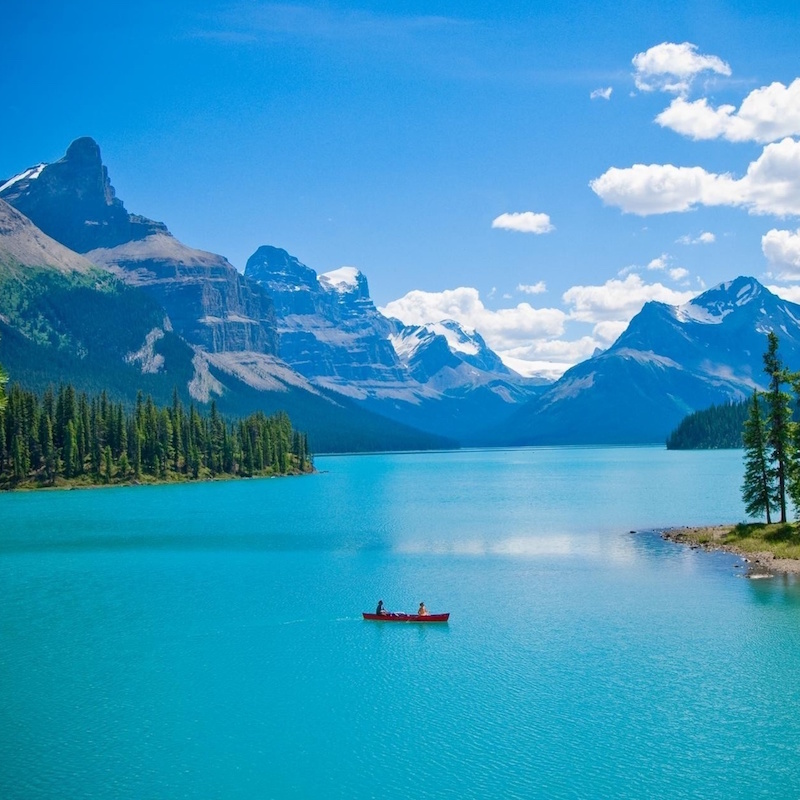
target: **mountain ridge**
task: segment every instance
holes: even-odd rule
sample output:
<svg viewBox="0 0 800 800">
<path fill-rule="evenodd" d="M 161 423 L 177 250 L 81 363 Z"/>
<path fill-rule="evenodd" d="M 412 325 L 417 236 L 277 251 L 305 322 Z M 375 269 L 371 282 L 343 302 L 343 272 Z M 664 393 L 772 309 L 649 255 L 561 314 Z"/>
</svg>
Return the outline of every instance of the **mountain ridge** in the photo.
<svg viewBox="0 0 800 800">
<path fill-rule="evenodd" d="M 679 307 L 653 301 L 646 304 L 610 348 L 571 368 L 538 398 L 518 409 L 505 427 L 488 431 L 485 435 L 508 444 L 604 444 L 663 443 L 672 429 L 688 414 L 716 404 L 745 399 L 756 388 L 761 388 L 767 383 L 762 371 L 762 355 L 766 346 L 766 333 L 773 328 L 779 331 L 785 361 L 800 364 L 800 306 L 777 297 L 752 277 L 742 276 L 709 289 Z"/>
</svg>

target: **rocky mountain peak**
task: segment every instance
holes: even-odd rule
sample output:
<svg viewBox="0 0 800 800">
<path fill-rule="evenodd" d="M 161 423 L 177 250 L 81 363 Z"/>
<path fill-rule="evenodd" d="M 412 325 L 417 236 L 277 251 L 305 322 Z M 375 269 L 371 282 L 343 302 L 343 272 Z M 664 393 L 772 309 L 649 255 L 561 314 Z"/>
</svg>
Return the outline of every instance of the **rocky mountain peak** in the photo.
<svg viewBox="0 0 800 800">
<path fill-rule="evenodd" d="M 272 287 L 300 287 L 317 291 L 317 275 L 315 271 L 301 262 L 282 248 L 266 245 L 262 245 L 251 255 L 246 264 L 245 275 L 249 278 Z"/>
<path fill-rule="evenodd" d="M 369 290 L 366 277 L 356 267 L 344 266 L 338 269 L 319 275 L 318 280 L 323 289 L 336 292 L 341 295 L 352 295 L 354 299 L 369 300 Z"/>
<path fill-rule="evenodd" d="M 77 163 L 83 163 L 91 166 L 102 167 L 102 159 L 99 145 L 92 137 L 86 136 L 74 140 L 69 146 L 62 160 Z"/>
<path fill-rule="evenodd" d="M 102 159 L 99 145 L 91 137 L 80 137 L 71 144 L 62 158 L 51 164 L 38 165 L 3 183 L 0 187 L 0 197 L 26 215 L 38 227 L 50 236 L 76 252 L 84 253 L 97 248 L 109 248 L 140 239 L 157 232 L 166 233 L 166 226 L 143 217 L 128 214 L 122 202 L 117 198 Z"/>
<path fill-rule="evenodd" d="M 689 320 L 714 324 L 718 323 L 735 310 L 749 304 L 767 299 L 766 295 L 773 296 L 754 277 L 740 276 L 734 280 L 718 284 L 687 303 L 677 308 L 677 317 L 683 321 Z"/>
</svg>

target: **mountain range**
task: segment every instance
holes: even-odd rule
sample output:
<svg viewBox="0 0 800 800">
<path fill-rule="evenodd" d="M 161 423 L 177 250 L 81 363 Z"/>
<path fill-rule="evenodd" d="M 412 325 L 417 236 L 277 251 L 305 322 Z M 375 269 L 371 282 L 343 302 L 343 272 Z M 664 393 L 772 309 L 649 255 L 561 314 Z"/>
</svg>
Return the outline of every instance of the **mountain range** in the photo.
<svg viewBox="0 0 800 800">
<path fill-rule="evenodd" d="M 717 404 L 745 399 L 756 389 L 766 389 L 767 378 L 763 370 L 763 354 L 766 349 L 766 334 L 772 329 L 779 335 L 781 357 L 790 368 L 800 368 L 800 306 L 777 297 L 752 277 L 741 277 L 708 290 L 684 305 L 674 306 L 648 301 L 613 345 L 607 350 L 571 368 L 538 398 L 520 407 L 507 422 L 494 428 L 486 439 L 498 444 L 627 444 L 664 441 L 669 433 L 687 414 Z"/>
<path fill-rule="evenodd" d="M 105 389 L 128 401 L 141 389 L 164 401 L 174 390 L 200 404 L 214 400 L 224 414 L 287 409 L 296 427 L 306 430 L 315 452 L 446 447 L 462 444 L 504 445 L 661 442 L 685 414 L 723 401 L 740 399 L 765 382 L 760 363 L 768 329 L 779 331 L 784 359 L 791 365 L 800 359 L 800 306 L 781 300 L 752 278 L 740 278 L 711 289 L 681 307 L 648 302 L 611 348 L 570 369 L 555 383 L 523 378 L 503 364 L 479 334 L 452 320 L 410 327 L 380 314 L 370 297 L 367 279 L 359 270 L 346 266 L 321 275 L 278 246 L 259 246 L 241 273 L 222 256 L 195 249 L 175 239 L 164 223 L 128 212 L 114 190 L 96 142 L 86 136 L 72 143 L 60 161 L 32 166 L 0 183 L 0 360 L 14 377 L 34 389 L 68 379 L 82 389 Z"/>
<path fill-rule="evenodd" d="M 440 329 L 406 329 L 400 322 L 383 317 L 371 301 L 365 276 L 350 267 L 320 276 L 281 249 L 262 246 L 249 260 L 243 276 L 222 256 L 191 248 L 172 236 L 165 224 L 128 212 L 114 190 L 96 142 L 87 137 L 74 141 L 59 162 L 35 165 L 0 183 L 2 258 L 0 277 L 8 295 L 50 297 L 46 310 L 28 303 L 11 315 L 0 301 L 0 355 L 17 378 L 35 386 L 68 378 L 99 385 L 107 379 L 127 395 L 138 380 L 149 390 L 172 383 L 199 403 L 215 399 L 222 410 L 232 413 L 287 408 L 296 426 L 307 430 L 314 450 L 410 449 L 453 446 L 488 419 L 503 419 L 541 387 L 506 368 L 479 337 L 450 322 Z M 122 320 L 106 312 L 103 296 L 91 294 L 91 281 L 99 282 L 143 307 L 126 326 L 124 346 L 110 346 L 119 332 L 113 333 L 104 352 L 86 346 L 83 340 L 94 335 L 102 342 L 107 328 L 117 328 Z M 62 319 L 61 307 L 77 307 L 73 299 L 51 293 L 56 272 L 62 294 L 81 283 L 84 311 L 79 321 Z M 62 329 L 75 346 L 70 351 L 59 337 L 30 337 L 33 324 L 53 330 Z"/>
</svg>

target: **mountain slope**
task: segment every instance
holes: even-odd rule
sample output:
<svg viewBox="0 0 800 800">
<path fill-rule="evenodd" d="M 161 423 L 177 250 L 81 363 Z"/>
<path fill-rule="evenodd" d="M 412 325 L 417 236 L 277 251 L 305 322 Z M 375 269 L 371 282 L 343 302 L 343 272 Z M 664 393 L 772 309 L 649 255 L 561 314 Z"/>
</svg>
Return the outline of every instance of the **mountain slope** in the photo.
<svg viewBox="0 0 800 800">
<path fill-rule="evenodd" d="M 647 303 L 611 348 L 570 369 L 539 398 L 520 408 L 506 424 L 487 433 L 487 437 L 498 438 L 506 444 L 621 443 L 663 442 L 668 434 L 687 414 L 717 404 L 745 399 L 755 387 L 765 386 L 762 359 L 768 330 L 775 330 L 781 339 L 781 355 L 790 368 L 800 368 L 800 306 L 778 298 L 753 278 L 741 277 L 711 289 L 683 305 L 677 307 L 655 302 Z"/>
<path fill-rule="evenodd" d="M 47 235 L 16 209 L 0 199 L 0 360 L 13 378 L 36 390 L 65 381 L 79 389 L 92 392 L 107 390 L 114 399 L 132 402 L 139 388 L 165 404 L 176 387 L 184 400 L 205 403 L 215 398 L 222 413 L 245 414 L 257 410 L 288 410 L 296 427 L 305 430 L 316 452 L 364 450 L 421 449 L 455 446 L 455 442 L 377 416 L 311 384 L 270 353 L 275 339 L 263 343 L 262 352 L 240 349 L 253 341 L 231 342 L 229 337 L 205 349 L 201 334 L 191 343 L 178 334 L 159 299 L 168 295 L 186 334 L 195 322 L 202 330 L 226 331 L 187 315 L 195 283 L 213 304 L 216 290 L 207 276 L 215 270 L 229 286 L 232 278 L 220 257 L 192 250 L 163 232 L 151 233 L 113 248 L 120 257 L 134 261 L 136 254 L 157 252 L 157 265 L 139 259 L 136 270 L 112 265 L 103 270 Z M 141 282 L 137 269 L 150 270 L 159 267 L 165 295 L 146 290 L 160 279 L 152 273 Z M 171 283 L 169 269 L 182 274 L 184 278 Z M 47 174 L 43 165 L 35 179 Z M 182 294 L 188 284 L 189 302 Z M 257 296 L 262 291 L 255 285 L 251 289 Z"/>
<path fill-rule="evenodd" d="M 405 327 L 398 321 L 384 317 L 371 301 L 366 277 L 353 267 L 345 267 L 320 275 L 281 248 L 261 246 L 248 261 L 244 275 L 264 286 L 274 301 L 279 337 L 281 358 L 318 387 L 342 394 L 372 411 L 424 430 L 449 436 L 466 443 L 487 418 L 502 420 L 519 404 L 540 390 L 537 386 L 505 367 L 477 333 L 468 333 L 452 319 L 435 325 Z"/>
<path fill-rule="evenodd" d="M 128 212 L 111 185 L 107 168 L 103 165 L 99 146 L 91 138 L 85 137 L 72 142 L 63 158 L 52 164 L 38 165 L 5 182 L 0 188 L 0 197 L 23 213 L 39 228 L 66 247 L 86 255 L 89 261 L 105 267 L 126 283 L 142 288 L 165 309 L 176 332 L 189 343 L 213 352 L 252 350 L 275 354 L 277 350 L 277 337 L 271 299 L 261 288 L 247 280 L 222 256 L 192 249 L 172 237 L 164 224 Z"/>
</svg>

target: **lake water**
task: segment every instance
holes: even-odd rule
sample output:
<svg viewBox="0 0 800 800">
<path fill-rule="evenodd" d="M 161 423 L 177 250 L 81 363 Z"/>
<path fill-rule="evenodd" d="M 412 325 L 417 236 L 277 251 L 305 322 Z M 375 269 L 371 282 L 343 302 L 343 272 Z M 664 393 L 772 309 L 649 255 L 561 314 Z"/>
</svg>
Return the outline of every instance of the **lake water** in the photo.
<svg viewBox="0 0 800 800">
<path fill-rule="evenodd" d="M 800 590 L 793 579 L 740 580 L 736 557 L 695 551 L 663 541 L 645 528 L 741 520 L 741 452 L 668 452 L 659 448 L 536 448 L 532 449 L 317 458 L 319 473 L 310 477 L 185 485 L 11 494 L 0 498 L 0 795 L 4 800 L 168 798 L 798 798 L 800 787 Z M 449 625 L 421 626 L 363 622 L 360 611 L 373 610 L 379 597 L 394 610 L 414 610 L 423 599 L 430 610 L 452 612 Z"/>
</svg>

